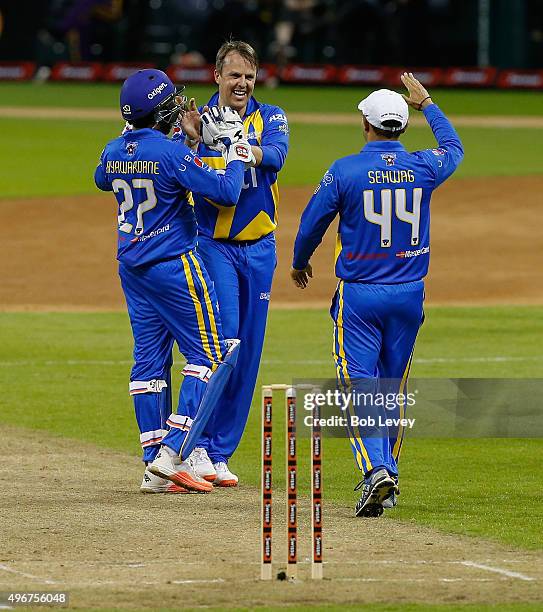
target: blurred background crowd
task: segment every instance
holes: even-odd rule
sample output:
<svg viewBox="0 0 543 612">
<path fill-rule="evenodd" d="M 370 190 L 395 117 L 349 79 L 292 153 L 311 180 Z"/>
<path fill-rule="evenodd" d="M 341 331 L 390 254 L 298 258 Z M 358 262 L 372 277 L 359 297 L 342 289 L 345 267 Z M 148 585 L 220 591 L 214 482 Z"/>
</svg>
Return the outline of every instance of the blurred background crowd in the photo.
<svg viewBox="0 0 543 612">
<path fill-rule="evenodd" d="M 248 41 L 258 50 L 262 61 L 282 65 L 289 62 L 309 63 L 410 65 L 415 66 L 455 66 L 491 65 L 503 68 L 543 68 L 543 0 L 17 0 L 0 0 L 0 60 L 34 60 L 40 65 L 51 65 L 58 61 L 149 61 L 160 65 L 177 64 L 194 65 L 213 62 L 215 53 L 223 41 L 231 36 Z"/>
</svg>

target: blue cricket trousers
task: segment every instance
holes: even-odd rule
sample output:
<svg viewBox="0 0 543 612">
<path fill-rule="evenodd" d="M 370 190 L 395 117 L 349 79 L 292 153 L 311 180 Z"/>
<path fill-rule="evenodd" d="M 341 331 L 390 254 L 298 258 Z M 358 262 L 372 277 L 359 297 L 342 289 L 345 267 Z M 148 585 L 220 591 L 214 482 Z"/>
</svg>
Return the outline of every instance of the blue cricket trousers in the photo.
<svg viewBox="0 0 543 612">
<path fill-rule="evenodd" d="M 406 394 L 408 377 L 416 339 L 423 317 L 424 285 L 423 281 L 386 285 L 346 282 L 341 279 L 332 302 L 331 313 L 334 323 L 334 344 L 333 351 L 338 382 L 341 388 L 355 391 L 368 392 Z M 398 475 L 397 464 L 401 449 L 404 432 L 404 427 L 381 427 L 376 434 L 367 428 L 349 427 L 348 432 L 357 467 L 367 475 L 373 469 L 384 467 L 393 475 Z M 357 416 L 365 416 L 404 417 L 406 404 L 398 402 L 392 410 L 373 405 L 356 407 Z"/>
<path fill-rule="evenodd" d="M 241 342 L 238 361 L 229 381 L 223 397 L 209 421 L 200 445 L 206 448 L 212 461 L 228 461 L 238 446 L 248 419 L 259 367 L 264 339 L 273 276 L 277 261 L 274 235 L 270 234 L 256 241 L 238 243 L 231 241 L 214 240 L 204 236 L 199 237 L 198 251 L 215 285 L 224 335 L 227 338 L 239 338 Z"/>
<path fill-rule="evenodd" d="M 210 374 L 214 371 L 226 352 L 214 289 L 202 261 L 193 250 L 177 258 L 145 266 L 131 267 L 119 264 L 119 273 L 126 301 L 134 339 L 134 363 L 130 379 L 130 393 L 133 397 L 144 461 L 153 461 L 162 442 L 178 452 L 196 414 Z M 171 414 L 171 398 L 170 371 L 172 363 L 172 351 L 174 340 L 188 363 L 183 370 L 184 378 L 180 391 L 177 413 Z"/>
</svg>

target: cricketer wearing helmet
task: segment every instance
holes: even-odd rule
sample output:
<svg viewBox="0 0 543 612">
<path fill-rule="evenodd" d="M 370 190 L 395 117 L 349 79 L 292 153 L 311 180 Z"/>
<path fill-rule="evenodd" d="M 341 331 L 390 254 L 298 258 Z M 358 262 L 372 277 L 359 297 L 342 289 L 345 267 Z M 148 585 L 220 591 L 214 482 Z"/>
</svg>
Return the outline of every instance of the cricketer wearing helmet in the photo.
<svg viewBox="0 0 543 612">
<path fill-rule="evenodd" d="M 430 200 L 433 191 L 453 173 L 463 158 L 462 145 L 453 127 L 420 83 L 410 74 L 405 73 L 401 78 L 410 95 L 403 97 L 390 90 L 375 91 L 360 103 L 364 135 L 367 143 L 360 153 L 337 160 L 326 173 L 303 213 L 295 243 L 291 274 L 296 286 L 304 288 L 312 275 L 309 260 L 331 222 L 339 214 L 335 272 L 340 281 L 330 309 L 334 325 L 334 355 L 338 382 L 343 389 L 370 391 L 395 389 L 397 399 L 391 416 L 404 416 L 406 405 L 406 384 L 417 334 L 423 318 L 424 278 L 428 271 L 430 248 Z M 379 516 L 386 507 L 395 505 L 398 492 L 398 463 L 404 429 L 382 426 L 375 429 L 349 426 L 349 436 L 357 467 L 363 472 L 362 496 L 356 507 L 356 516 Z M 438 148 L 409 153 L 398 140 L 408 123 L 408 105 L 424 113 L 438 143 Z M 378 418 L 384 410 L 370 400 L 369 406 L 355 408 L 358 412 Z"/>
<path fill-rule="evenodd" d="M 127 305 L 134 338 L 134 364 L 130 378 L 129 391 L 133 399 L 146 468 L 141 489 L 145 492 L 180 492 L 189 489 L 206 492 L 213 486 L 195 473 L 187 459 L 235 363 L 239 341 L 225 344 L 213 285 L 196 250 L 197 230 L 195 214 L 189 199 L 191 192 L 201 194 L 229 208 L 236 204 L 242 187 L 245 164 L 253 158 L 248 142 L 238 142 L 236 148 L 225 146 L 226 173 L 220 175 L 210 168 L 186 146 L 171 141 L 168 136 L 174 122 L 185 114 L 185 103 L 166 74 L 158 70 L 141 70 L 128 78 L 121 87 L 120 102 L 122 116 L 135 128 L 105 145 L 95 174 L 95 182 L 100 189 L 114 192 L 118 205 L 118 248 L 119 274 Z M 171 356 L 174 340 L 187 361 L 176 414 L 171 412 L 170 379 Z M 221 137 L 221 126 L 217 124 L 216 131 Z"/>
<path fill-rule="evenodd" d="M 277 175 L 283 166 L 288 151 L 289 129 L 284 111 L 279 107 L 258 102 L 253 96 L 258 66 L 257 54 L 248 44 L 240 41 L 230 41 L 222 45 L 217 54 L 215 77 L 219 91 L 208 101 L 208 106 L 231 107 L 242 117 L 246 134 L 256 159 L 255 166 L 246 169 L 241 194 L 235 207 L 225 206 L 217 200 L 198 193 L 193 193 L 199 230 L 198 251 L 215 283 L 225 335 L 241 339 L 238 364 L 217 410 L 208 424 L 195 465 L 202 475 L 217 473 L 216 485 L 235 486 L 238 478 L 228 470 L 227 463 L 239 444 L 247 421 L 256 381 L 264 338 L 273 275 L 276 265 L 276 255 L 274 231 L 277 223 L 278 188 Z M 225 162 L 219 152 L 200 142 L 197 152 L 208 165 L 222 171 Z"/>
</svg>

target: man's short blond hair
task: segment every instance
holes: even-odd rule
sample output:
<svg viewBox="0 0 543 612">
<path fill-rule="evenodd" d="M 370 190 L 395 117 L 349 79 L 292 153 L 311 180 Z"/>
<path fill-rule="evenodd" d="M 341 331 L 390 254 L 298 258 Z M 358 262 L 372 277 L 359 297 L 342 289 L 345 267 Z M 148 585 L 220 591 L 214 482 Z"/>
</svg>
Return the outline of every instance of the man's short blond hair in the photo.
<svg viewBox="0 0 543 612">
<path fill-rule="evenodd" d="M 215 66 L 218 73 L 221 75 L 226 56 L 231 52 L 236 52 L 254 67 L 257 72 L 259 64 L 257 54 L 253 47 L 244 41 L 234 40 L 230 40 L 223 43 L 217 53 Z"/>
</svg>

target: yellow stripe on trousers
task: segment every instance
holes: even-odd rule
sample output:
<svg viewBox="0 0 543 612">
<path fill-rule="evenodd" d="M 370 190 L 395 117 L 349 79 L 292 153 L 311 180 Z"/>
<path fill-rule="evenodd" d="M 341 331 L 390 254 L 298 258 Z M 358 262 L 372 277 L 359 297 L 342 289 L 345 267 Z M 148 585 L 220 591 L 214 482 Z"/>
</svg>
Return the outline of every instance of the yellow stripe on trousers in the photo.
<svg viewBox="0 0 543 612">
<path fill-rule="evenodd" d="M 223 358 L 216 324 L 215 315 L 208 288 L 199 262 L 191 251 L 189 255 L 192 261 L 204 291 L 205 303 L 209 321 L 210 321 L 211 333 L 216 354 L 218 360 L 222 360 Z"/>
<path fill-rule="evenodd" d="M 345 382 L 345 386 L 350 390 L 352 390 L 349 373 L 348 374 L 347 363 L 344 347 L 343 328 L 343 306 L 344 302 L 343 297 L 344 283 L 341 279 L 338 286 L 338 293 L 339 303 L 336 327 L 337 341 L 339 352 L 339 356 L 335 351 L 334 345 L 334 354 L 336 361 L 338 372 L 340 372 Z M 373 467 L 362 440 L 359 436 L 354 435 L 354 437 L 350 435 L 351 442 L 357 453 L 357 463 L 360 469 L 364 469 L 360 453 L 364 457 L 368 471 L 374 468 Z M 347 407 L 349 423 L 351 414 Z M 348 427 L 349 433 L 351 433 L 351 428 Z M 338 363 L 340 359 L 342 363 Z"/>
<path fill-rule="evenodd" d="M 340 362 L 340 358 L 336 350 L 336 346 L 338 331 L 338 326 L 335 324 L 334 342 L 333 353 L 336 364 L 336 376 L 343 392 L 348 392 L 351 390 L 344 377 L 342 366 Z M 363 470 L 362 456 L 359 450 L 355 440 L 351 432 L 352 432 L 350 425 L 350 413 L 347 406 L 348 415 L 347 416 L 348 420 L 347 429 L 349 436 L 350 442 L 356 453 L 356 461 L 360 470 Z"/>
<path fill-rule="evenodd" d="M 404 433 L 404 428 L 400 419 L 397 437 L 392 453 L 395 461 L 398 462 Z M 401 398 L 406 386 L 408 376 L 414 352 L 414 346 L 406 366 L 401 382 L 399 390 L 399 395 Z M 398 418 L 403 419 L 405 415 L 405 401 L 401 401 L 399 405 L 400 413 Z"/>
<path fill-rule="evenodd" d="M 181 259 L 183 266 L 190 294 L 194 304 L 203 348 L 211 364 L 215 363 L 210 347 L 208 339 L 202 307 L 197 293 L 189 263 L 186 255 L 181 255 Z"/>
<path fill-rule="evenodd" d="M 341 385 L 344 392 L 350 391 L 350 381 L 346 365 L 344 349 L 343 348 L 343 281 L 340 281 L 338 287 L 338 312 L 335 329 L 333 353 L 336 362 L 337 378 Z M 347 429 L 349 433 L 350 442 L 356 453 L 356 461 L 360 470 L 363 470 L 362 457 L 357 444 L 352 434 L 352 430 L 350 426 L 350 413 L 348 410 L 348 422 Z M 339 350 L 340 356 L 336 350 L 336 342 Z"/>
</svg>

